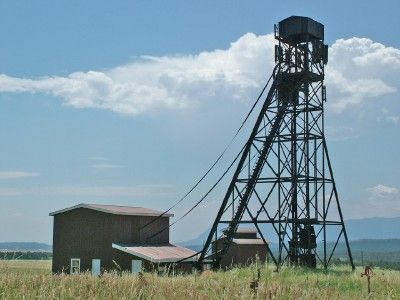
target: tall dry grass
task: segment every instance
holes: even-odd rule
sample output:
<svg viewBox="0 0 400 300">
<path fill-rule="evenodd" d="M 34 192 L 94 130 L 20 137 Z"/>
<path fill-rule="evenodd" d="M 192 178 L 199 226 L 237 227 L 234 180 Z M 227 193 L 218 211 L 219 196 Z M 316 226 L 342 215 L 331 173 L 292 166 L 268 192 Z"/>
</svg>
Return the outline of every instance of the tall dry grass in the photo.
<svg viewBox="0 0 400 300">
<path fill-rule="evenodd" d="M 244 268 L 236 268 L 227 272 L 207 272 L 200 274 L 165 276 L 161 276 L 151 273 L 145 273 L 142 277 L 125 274 L 106 273 L 100 277 L 93 277 L 89 274 L 73 275 L 52 275 L 50 271 L 51 263 L 40 261 L 1 261 L 0 266 L 0 299 L 7 299 L 250 299 L 254 298 L 259 299 L 400 299 L 400 271 L 376 270 L 372 282 L 372 294 L 368 297 L 366 284 L 366 280 L 360 276 L 361 269 L 352 272 L 344 267 L 336 267 L 326 273 L 321 270 L 313 271 L 304 269 L 284 268 L 278 273 L 273 272 L 272 268 L 262 267 L 259 285 L 256 296 L 250 288 L 250 282 L 254 280 L 257 272 L 255 266 Z"/>
</svg>

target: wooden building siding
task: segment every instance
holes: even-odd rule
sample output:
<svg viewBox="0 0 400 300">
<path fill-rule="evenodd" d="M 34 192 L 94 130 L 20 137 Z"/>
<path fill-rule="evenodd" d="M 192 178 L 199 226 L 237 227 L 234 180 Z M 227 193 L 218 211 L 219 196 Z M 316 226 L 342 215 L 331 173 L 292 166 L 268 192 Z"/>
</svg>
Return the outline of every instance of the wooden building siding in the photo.
<svg viewBox="0 0 400 300">
<path fill-rule="evenodd" d="M 122 215 L 116 215 L 97 211 L 85 208 L 79 208 L 72 210 L 54 215 L 53 248 L 53 261 L 52 270 L 56 273 L 64 271 L 69 273 L 70 261 L 71 258 L 80 258 L 82 271 L 91 269 L 91 263 L 92 259 L 100 259 L 102 269 L 116 269 L 114 262 L 115 252 L 112 248 L 112 243 L 119 243 L 142 244 L 144 243 L 156 245 L 169 243 L 169 230 L 164 231 L 152 239 L 148 239 L 148 237 L 169 225 L 169 217 L 163 217 L 157 220 L 144 230 L 140 231 L 140 227 L 155 219 L 157 217 Z"/>
<path fill-rule="evenodd" d="M 243 266 L 248 265 L 255 261 L 257 257 L 260 262 L 265 262 L 267 258 L 267 250 L 266 245 L 262 244 L 237 244 L 232 242 L 229 247 L 227 251 L 222 258 L 220 263 L 222 268 L 226 269 L 234 266 Z M 223 245 L 223 239 L 220 239 L 213 243 L 213 247 L 217 246 L 217 249 L 221 249 Z M 212 250 L 215 252 L 215 249 Z"/>
</svg>

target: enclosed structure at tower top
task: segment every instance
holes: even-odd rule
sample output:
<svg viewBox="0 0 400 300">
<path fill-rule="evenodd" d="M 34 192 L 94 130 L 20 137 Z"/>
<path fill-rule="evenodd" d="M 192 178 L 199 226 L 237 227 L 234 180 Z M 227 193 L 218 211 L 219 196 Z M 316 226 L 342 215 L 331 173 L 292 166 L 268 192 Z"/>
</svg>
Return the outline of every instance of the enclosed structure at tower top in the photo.
<svg viewBox="0 0 400 300">
<path fill-rule="evenodd" d="M 296 43 L 306 42 L 310 40 L 310 38 L 320 40 L 324 40 L 324 27 L 322 23 L 317 22 L 310 18 L 306 17 L 292 16 L 281 21 L 278 25 L 278 29 L 279 37 L 283 40 L 290 41 Z"/>
<path fill-rule="evenodd" d="M 269 82 L 269 89 L 265 88 L 262 93 L 264 101 L 248 140 L 241 151 L 236 168 L 198 261 L 199 268 L 210 259 L 217 268 L 226 254 L 239 227 L 245 224 L 254 226 L 264 243 L 270 257 L 278 267 L 285 263 L 315 267 L 320 263 L 324 268 L 328 268 L 338 243 L 342 239 L 346 244 L 349 264 L 354 268 L 346 231 L 324 133 L 324 104 L 326 100 L 326 91 L 324 83 L 325 67 L 328 61 L 328 46 L 324 44 L 324 25 L 307 17 L 293 16 L 279 22 L 275 27 L 275 37 L 277 41 L 275 48 L 275 66 Z M 226 228 L 223 242 L 218 244 L 212 242 L 218 239 L 219 226 Z M 268 231 L 268 240 L 278 243 L 278 251 L 273 253 L 269 248 L 266 235 Z M 333 247 L 326 246 L 331 240 Z"/>
</svg>

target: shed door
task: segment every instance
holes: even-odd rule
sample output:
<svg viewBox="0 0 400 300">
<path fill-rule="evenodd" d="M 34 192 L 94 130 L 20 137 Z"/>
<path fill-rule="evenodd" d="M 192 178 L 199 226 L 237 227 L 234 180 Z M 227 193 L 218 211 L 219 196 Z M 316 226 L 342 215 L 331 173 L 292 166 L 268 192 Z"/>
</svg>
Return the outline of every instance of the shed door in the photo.
<svg viewBox="0 0 400 300">
<path fill-rule="evenodd" d="M 96 276 L 100 275 L 100 268 L 101 264 L 100 259 L 92 259 L 92 265 L 91 272 L 92 270 L 92 275 Z"/>
</svg>

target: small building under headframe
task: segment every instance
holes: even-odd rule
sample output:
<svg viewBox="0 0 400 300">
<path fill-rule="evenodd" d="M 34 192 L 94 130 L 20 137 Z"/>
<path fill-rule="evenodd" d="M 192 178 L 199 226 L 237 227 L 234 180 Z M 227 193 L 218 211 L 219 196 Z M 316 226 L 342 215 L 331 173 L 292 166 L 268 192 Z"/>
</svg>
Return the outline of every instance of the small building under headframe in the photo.
<svg viewBox="0 0 400 300">
<path fill-rule="evenodd" d="M 50 213 L 54 218 L 53 241 L 53 260 L 52 269 L 53 273 L 78 273 L 82 271 L 91 271 L 97 273 L 107 270 L 124 270 L 128 271 L 141 269 L 148 270 L 175 263 L 190 256 L 192 257 L 177 265 L 177 269 L 186 270 L 191 270 L 191 261 L 196 261 L 195 251 L 182 247 L 169 244 L 169 218 L 174 215 L 167 213 L 162 215 L 161 211 L 138 207 L 91 204 L 80 204 L 75 206 Z"/>
<path fill-rule="evenodd" d="M 257 230 L 250 228 L 238 228 L 234 235 L 231 243 L 226 253 L 222 256 L 220 264 L 221 268 L 228 268 L 234 266 L 243 266 L 248 265 L 257 261 L 263 264 L 267 259 L 267 246 L 262 239 L 257 237 Z M 219 239 L 214 242 L 212 246 L 214 247 L 213 252 L 215 253 L 223 247 L 223 243 L 226 237 L 223 234 Z"/>
</svg>

